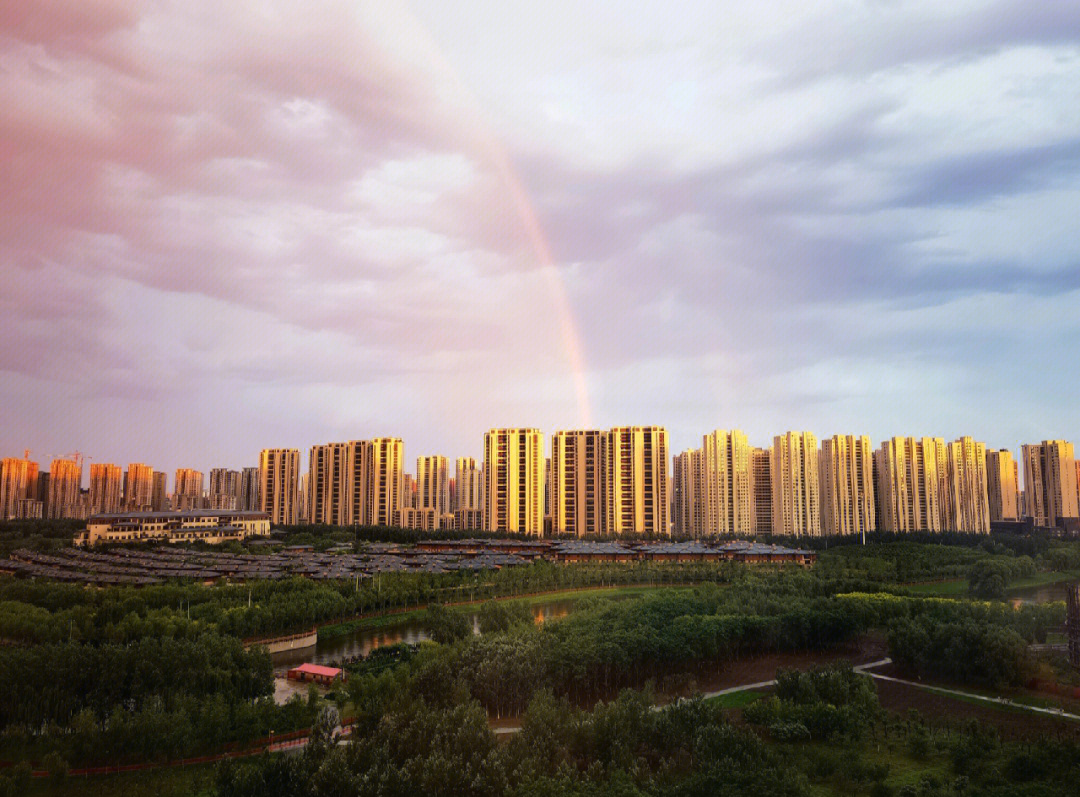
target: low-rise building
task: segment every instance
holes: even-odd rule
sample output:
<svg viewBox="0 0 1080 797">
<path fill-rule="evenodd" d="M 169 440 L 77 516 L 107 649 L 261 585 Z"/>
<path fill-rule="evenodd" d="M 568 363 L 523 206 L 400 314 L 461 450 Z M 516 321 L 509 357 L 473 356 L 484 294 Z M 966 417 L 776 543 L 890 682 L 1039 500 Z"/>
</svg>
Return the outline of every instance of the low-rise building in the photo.
<svg viewBox="0 0 1080 797">
<path fill-rule="evenodd" d="M 252 536 L 265 536 L 270 534 L 270 519 L 268 514 L 260 512 L 196 510 L 183 512 L 126 512 L 95 515 L 89 518 L 86 530 L 75 536 L 75 545 L 94 545 L 106 543 L 134 543 L 150 541 L 175 543 L 201 541 L 214 544 L 230 540 L 242 540 Z"/>
</svg>

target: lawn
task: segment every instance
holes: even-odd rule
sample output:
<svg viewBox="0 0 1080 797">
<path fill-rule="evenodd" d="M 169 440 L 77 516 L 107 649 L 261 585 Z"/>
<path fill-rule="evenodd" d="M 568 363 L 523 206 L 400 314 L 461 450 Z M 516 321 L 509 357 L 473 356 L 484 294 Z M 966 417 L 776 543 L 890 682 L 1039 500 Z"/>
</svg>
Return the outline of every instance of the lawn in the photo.
<svg viewBox="0 0 1080 797">
<path fill-rule="evenodd" d="M 742 690 L 708 698 L 707 702 L 718 704 L 721 708 L 728 709 L 740 709 L 754 702 L 764 696 L 764 693 L 752 690 Z"/>
</svg>

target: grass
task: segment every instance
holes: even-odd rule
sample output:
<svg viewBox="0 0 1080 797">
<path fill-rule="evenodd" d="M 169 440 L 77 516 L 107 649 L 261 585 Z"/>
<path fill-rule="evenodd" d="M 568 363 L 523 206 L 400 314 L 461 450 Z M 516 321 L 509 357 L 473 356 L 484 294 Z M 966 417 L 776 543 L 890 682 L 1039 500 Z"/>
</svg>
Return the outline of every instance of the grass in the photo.
<svg viewBox="0 0 1080 797">
<path fill-rule="evenodd" d="M 1011 594 L 1018 590 L 1035 588 L 1052 585 L 1080 578 L 1078 571 L 1059 571 L 1055 572 L 1038 573 L 1028 578 L 1014 580 L 1009 583 L 1007 592 Z"/>
<path fill-rule="evenodd" d="M 708 698 L 707 702 L 716 704 L 725 709 L 740 709 L 751 704 L 764 696 L 764 693 L 752 690 L 740 690 L 742 691 L 733 692 Z"/>
<path fill-rule="evenodd" d="M 626 598 L 656 589 L 675 590 L 686 590 L 694 588 L 686 585 L 668 586 L 662 585 L 638 585 L 568 589 L 531 595 L 499 597 L 500 600 L 519 600 L 531 606 L 556 601 L 566 601 L 570 602 L 596 596 L 614 599 Z M 407 622 L 414 622 L 422 617 L 427 608 L 420 608 L 407 611 L 358 618 L 320 627 L 318 633 L 320 638 L 332 638 L 363 630 L 383 628 Z M 486 602 L 492 598 L 484 598 L 455 604 L 455 607 L 477 606 Z"/>
<path fill-rule="evenodd" d="M 906 590 L 912 594 L 922 596 L 947 597 L 964 597 L 968 595 L 968 582 L 966 578 L 957 578 L 931 583 L 903 585 Z M 1011 596 L 1018 591 L 1048 586 L 1075 579 L 1080 578 L 1080 574 L 1076 571 L 1060 571 L 1054 572 L 1037 573 L 1030 577 L 1014 580 L 1008 583 L 1007 594 Z"/>
</svg>

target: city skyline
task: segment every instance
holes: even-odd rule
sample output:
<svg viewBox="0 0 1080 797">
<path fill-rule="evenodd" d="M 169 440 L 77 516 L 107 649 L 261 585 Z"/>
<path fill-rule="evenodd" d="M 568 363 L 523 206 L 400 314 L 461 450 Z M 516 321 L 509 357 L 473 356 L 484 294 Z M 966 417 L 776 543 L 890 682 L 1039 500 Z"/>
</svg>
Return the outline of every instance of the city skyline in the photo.
<svg viewBox="0 0 1080 797">
<path fill-rule="evenodd" d="M 314 3 L 310 5 L 156 4 L 117 0 L 101 6 L 26 3 L 0 20 L 0 134 L 5 192 L 0 202 L 2 451 L 45 459 L 77 447 L 101 462 L 149 461 L 166 471 L 246 466 L 264 444 L 308 450 L 312 442 L 398 435 L 414 442 L 409 455 L 479 456 L 484 431 L 493 426 L 575 429 L 664 422 L 673 453 L 696 445 L 703 429 L 740 427 L 757 446 L 788 427 L 832 434 L 955 436 L 959 432 L 1013 452 L 1034 439 L 1080 439 L 1074 358 L 1080 335 L 1080 256 L 1073 217 L 1080 198 L 1080 23 L 1069 5 L 1010 2 L 695 6 L 639 3 L 621 12 L 575 4 Z"/>
</svg>

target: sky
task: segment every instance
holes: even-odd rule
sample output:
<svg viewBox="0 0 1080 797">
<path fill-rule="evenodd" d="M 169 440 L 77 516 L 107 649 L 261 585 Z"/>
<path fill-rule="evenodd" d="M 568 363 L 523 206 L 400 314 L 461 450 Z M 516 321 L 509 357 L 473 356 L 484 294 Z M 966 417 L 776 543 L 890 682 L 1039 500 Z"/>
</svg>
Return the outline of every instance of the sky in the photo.
<svg viewBox="0 0 1080 797">
<path fill-rule="evenodd" d="M 996 448 L 1080 433 L 1080 2 L 932 1 L 699 3 L 443 2 L 47 0 L 0 9 L 0 455 L 47 460 L 77 450 L 95 462 L 147 462 L 161 469 L 254 466 L 259 450 L 392 435 L 404 438 L 407 462 L 420 455 L 479 456 L 488 427 L 529 425 L 544 430 L 655 423 L 669 428 L 671 453 L 697 445 L 710 429 L 742 428 L 760 446 L 789 428 L 831 434 L 973 436 Z"/>
</svg>

